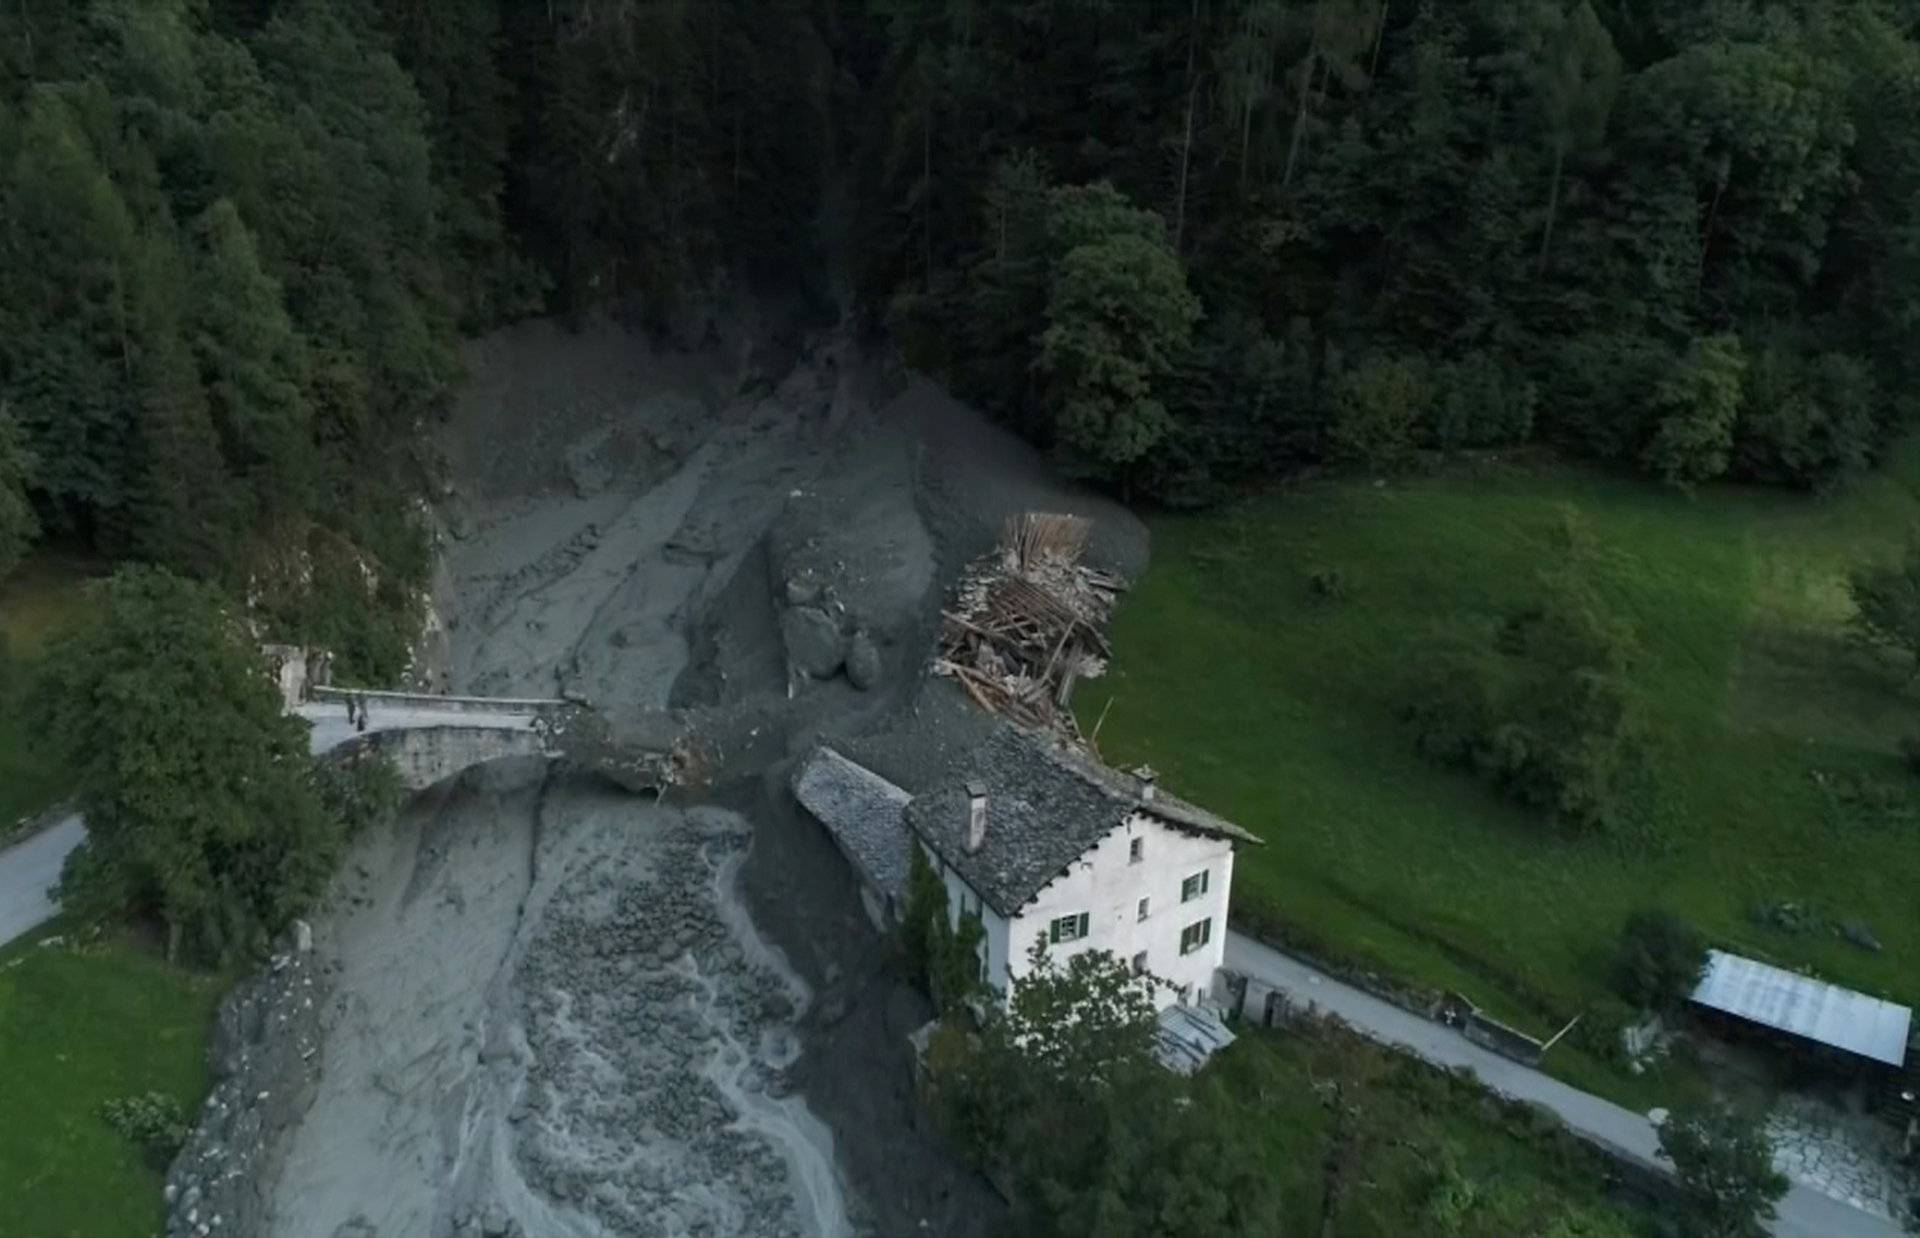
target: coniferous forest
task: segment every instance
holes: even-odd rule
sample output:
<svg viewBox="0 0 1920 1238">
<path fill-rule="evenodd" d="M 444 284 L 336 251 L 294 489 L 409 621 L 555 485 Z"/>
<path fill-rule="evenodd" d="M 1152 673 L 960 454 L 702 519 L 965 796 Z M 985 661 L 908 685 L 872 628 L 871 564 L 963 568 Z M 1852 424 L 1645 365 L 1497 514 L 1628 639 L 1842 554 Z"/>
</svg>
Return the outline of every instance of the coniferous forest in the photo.
<svg viewBox="0 0 1920 1238">
<path fill-rule="evenodd" d="M 1910 413 L 1920 301 L 1920 4 L 1897 0 L 576 0 L 18 0 L 0 11 L 0 566 L 40 537 L 167 566 L 240 592 L 291 636 L 331 645 L 369 676 L 398 668 L 427 562 L 416 433 L 458 383 L 457 337 L 527 314 L 615 311 L 658 322 L 684 297 L 720 286 L 850 290 L 863 323 L 1080 472 L 1137 500 L 1195 506 L 1318 463 L 1392 469 L 1428 452 L 1536 442 L 1688 486 L 1724 477 L 1823 491 L 1866 469 Z"/>
</svg>

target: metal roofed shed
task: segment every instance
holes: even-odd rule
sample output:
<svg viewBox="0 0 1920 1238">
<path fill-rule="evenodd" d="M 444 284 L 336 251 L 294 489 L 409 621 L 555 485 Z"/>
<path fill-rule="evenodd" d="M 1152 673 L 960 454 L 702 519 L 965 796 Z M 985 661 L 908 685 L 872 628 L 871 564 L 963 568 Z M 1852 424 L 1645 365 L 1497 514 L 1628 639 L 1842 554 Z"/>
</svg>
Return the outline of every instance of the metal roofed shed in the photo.
<svg viewBox="0 0 1920 1238">
<path fill-rule="evenodd" d="M 1905 1061 L 1911 1018 L 1911 1009 L 1750 959 L 1710 949 L 1706 973 L 1689 1000 L 1698 1005 L 1898 1068 Z"/>
</svg>

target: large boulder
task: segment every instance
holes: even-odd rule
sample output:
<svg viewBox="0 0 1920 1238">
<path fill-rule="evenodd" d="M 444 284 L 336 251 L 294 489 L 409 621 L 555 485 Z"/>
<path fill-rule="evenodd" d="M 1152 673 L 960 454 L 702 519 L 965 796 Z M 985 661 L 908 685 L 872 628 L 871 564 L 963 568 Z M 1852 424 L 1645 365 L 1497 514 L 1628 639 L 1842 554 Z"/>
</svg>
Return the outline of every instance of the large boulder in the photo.
<svg viewBox="0 0 1920 1238">
<path fill-rule="evenodd" d="M 821 679 L 830 678 L 840 670 L 846 658 L 847 642 L 836 621 L 822 609 L 810 606 L 797 606 L 784 611 L 781 621 L 782 634 L 791 666 L 812 677 Z"/>
<path fill-rule="evenodd" d="M 848 647 L 845 663 L 846 675 L 855 687 L 863 691 L 869 690 L 876 686 L 880 679 L 882 671 L 882 656 L 874 640 L 863 630 L 854 635 Z"/>
</svg>

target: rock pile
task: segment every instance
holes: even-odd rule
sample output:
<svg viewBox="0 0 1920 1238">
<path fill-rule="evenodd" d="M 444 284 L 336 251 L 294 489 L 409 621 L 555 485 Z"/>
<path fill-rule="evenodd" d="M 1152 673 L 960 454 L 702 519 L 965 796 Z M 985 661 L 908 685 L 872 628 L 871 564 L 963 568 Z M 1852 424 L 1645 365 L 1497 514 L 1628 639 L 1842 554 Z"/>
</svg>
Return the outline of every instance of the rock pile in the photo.
<svg viewBox="0 0 1920 1238">
<path fill-rule="evenodd" d="M 261 975 L 239 987 L 222 1003 L 216 1019 L 211 1054 L 215 1083 L 193 1130 L 171 1168 L 165 1189 L 167 1238 L 205 1238 L 212 1233 L 265 1233 L 276 1169 L 272 1161 L 278 1133 L 300 1117 L 309 1105 L 320 1068 L 320 1018 L 328 986 L 311 950 L 311 928 L 298 921 Z"/>
<path fill-rule="evenodd" d="M 807 996 L 727 920 L 731 880 L 751 837 L 743 821 L 727 813 L 696 810 L 677 815 L 643 860 L 629 857 L 579 873 L 530 943 L 518 979 L 526 1004 L 526 1034 L 531 1057 L 525 1088 L 510 1114 L 522 1174 L 529 1185 L 560 1204 L 591 1214 L 608 1233 L 638 1238 L 695 1235 L 795 1238 L 811 1229 L 800 1221 L 807 1184 L 794 1175 L 791 1131 L 778 1129 L 788 1088 L 783 1071 L 798 1051 L 791 1023 Z"/>
</svg>

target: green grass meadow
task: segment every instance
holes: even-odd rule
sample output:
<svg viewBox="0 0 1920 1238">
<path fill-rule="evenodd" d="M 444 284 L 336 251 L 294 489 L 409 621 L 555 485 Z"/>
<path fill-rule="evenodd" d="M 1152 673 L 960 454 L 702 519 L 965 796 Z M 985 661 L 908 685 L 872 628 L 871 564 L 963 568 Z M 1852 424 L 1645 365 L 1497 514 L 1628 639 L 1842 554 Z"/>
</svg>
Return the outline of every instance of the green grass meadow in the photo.
<svg viewBox="0 0 1920 1238">
<path fill-rule="evenodd" d="M 172 1095 L 191 1116 L 206 1091 L 206 1044 L 213 1011 L 225 983 L 218 977 L 169 966 L 142 942 L 112 937 L 81 950 L 37 945 L 37 941 L 71 928 L 58 920 L 0 950 L 0 1108 L 8 1117 L 0 1123 L 0 1232 L 48 1238 L 146 1238 L 161 1231 L 163 1170 L 111 1128 L 100 1114 L 108 1100 L 155 1091 Z"/>
<path fill-rule="evenodd" d="M 1845 571 L 1866 556 L 1893 556 L 1920 516 L 1920 449 L 1910 443 L 1882 470 L 1836 500 L 1732 488 L 1692 495 L 1550 463 L 1463 461 L 1436 475 L 1395 482 L 1316 480 L 1217 513 L 1154 519 L 1154 563 L 1117 614 L 1111 674 L 1084 686 L 1077 705 L 1113 763 L 1152 762 L 1171 788 L 1231 817 L 1268 840 L 1238 859 L 1235 915 L 1269 922 L 1306 946 L 1429 987 L 1454 989 L 1540 1035 L 1604 996 L 1609 956 L 1623 920 L 1641 906 L 1672 906 L 1720 944 L 1905 1001 L 1920 999 L 1920 825 L 1906 812 L 1858 811 L 1827 788 L 1860 780 L 1912 802 L 1916 783 L 1895 754 L 1900 736 L 1920 732 L 1920 688 L 1846 639 Z M 1638 675 L 1660 743 L 1661 850 L 1569 841 L 1467 775 L 1427 763 L 1398 717 L 1406 682 L 1445 630 L 1486 630 L 1527 597 L 1553 552 L 1552 532 L 1570 504 L 1604 546 L 1606 594 L 1639 631 Z M 1886 949 L 1873 954 L 1830 934 L 1797 936 L 1753 922 L 1752 906 L 1787 899 L 1867 924 Z M 1343 598 L 1318 597 L 1309 578 L 1324 569 L 1343 575 Z M 1556 1049 L 1557 1069 L 1582 1083 L 1592 1064 Z"/>
</svg>

